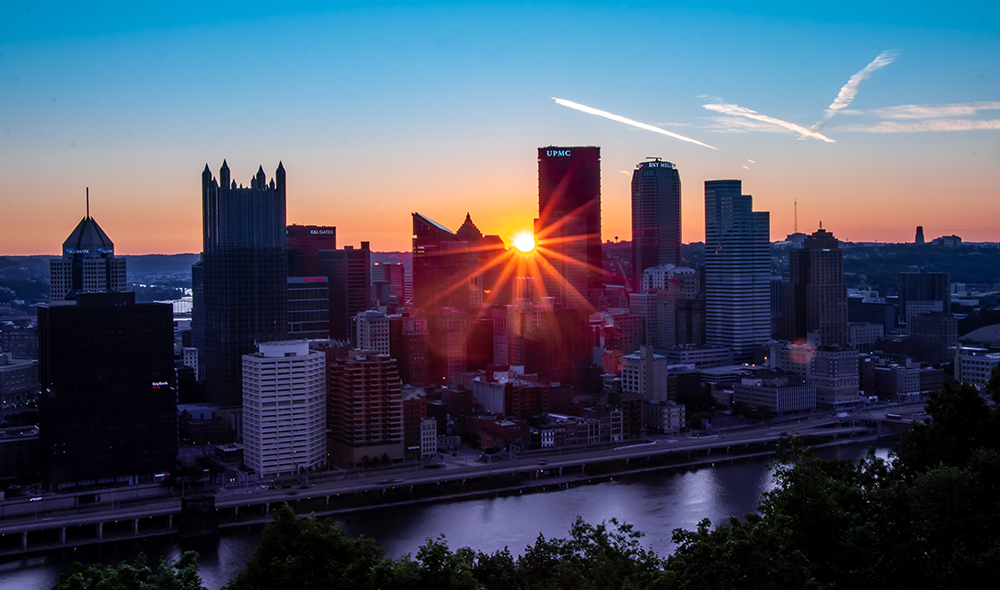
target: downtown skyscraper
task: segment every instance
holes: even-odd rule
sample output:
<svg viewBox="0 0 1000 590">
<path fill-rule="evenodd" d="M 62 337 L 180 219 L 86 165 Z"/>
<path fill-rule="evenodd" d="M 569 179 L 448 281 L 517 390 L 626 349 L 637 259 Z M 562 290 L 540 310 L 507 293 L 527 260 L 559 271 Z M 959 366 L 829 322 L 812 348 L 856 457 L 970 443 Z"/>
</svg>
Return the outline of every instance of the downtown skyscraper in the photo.
<svg viewBox="0 0 1000 590">
<path fill-rule="evenodd" d="M 89 214 L 89 189 L 87 213 L 63 243 L 62 250 L 62 257 L 50 259 L 50 302 L 74 300 L 79 293 L 124 292 L 126 288 L 126 260 L 122 257 L 115 257 L 113 242 Z"/>
<path fill-rule="evenodd" d="M 633 281 L 639 286 L 645 269 L 665 264 L 681 265 L 681 183 L 679 173 L 674 164 L 656 159 L 638 164 L 633 174 L 631 186 L 632 223 Z"/>
<path fill-rule="evenodd" d="M 833 234 L 821 228 L 805 238 L 803 248 L 790 250 L 790 277 L 787 294 L 783 298 L 783 324 L 786 330 L 786 339 L 793 342 L 806 340 L 809 333 L 820 332 L 819 345 L 847 346 L 847 286 L 844 281 L 843 264 L 843 251 Z"/>
<path fill-rule="evenodd" d="M 239 407 L 242 401 L 242 356 L 256 352 L 255 343 L 284 340 L 287 332 L 287 303 L 286 204 L 285 171 L 280 162 L 272 180 L 268 183 L 262 166 L 246 189 L 231 179 L 228 165 L 224 160 L 217 183 L 206 164 L 202 175 L 203 203 L 203 259 L 192 268 L 195 310 L 192 319 L 195 343 L 203 347 L 206 397 L 209 402 L 222 407 Z"/>
<path fill-rule="evenodd" d="M 550 146 L 538 149 L 539 191 L 539 217 L 535 222 L 535 237 L 540 247 L 554 253 L 546 259 L 562 280 L 546 277 L 545 288 L 549 296 L 554 296 L 559 307 L 579 309 L 586 306 L 591 293 L 602 289 L 600 147 L 560 147 Z"/>
<path fill-rule="evenodd" d="M 707 344 L 731 347 L 735 362 L 752 362 L 755 345 L 769 340 L 771 334 L 770 299 L 770 258 L 769 213 L 752 211 L 752 196 L 742 194 L 741 180 L 716 180 L 705 182 L 706 232 L 705 261 L 705 315 Z"/>
</svg>

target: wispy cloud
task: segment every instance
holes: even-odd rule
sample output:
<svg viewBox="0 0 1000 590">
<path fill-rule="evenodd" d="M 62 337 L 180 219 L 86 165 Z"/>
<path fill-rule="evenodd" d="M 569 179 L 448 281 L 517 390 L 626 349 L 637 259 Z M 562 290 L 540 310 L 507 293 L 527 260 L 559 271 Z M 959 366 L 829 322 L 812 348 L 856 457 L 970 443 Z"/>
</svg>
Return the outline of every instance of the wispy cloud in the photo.
<svg viewBox="0 0 1000 590">
<path fill-rule="evenodd" d="M 827 124 L 832 117 L 852 103 L 862 84 L 878 70 L 894 62 L 898 55 L 898 51 L 885 50 L 863 69 L 854 74 L 840 90 L 834 101 L 825 111 L 824 118 L 811 129 L 818 132 Z"/>
<path fill-rule="evenodd" d="M 557 104 L 564 106 L 590 114 L 602 117 L 641 129 L 661 134 L 691 143 L 715 150 L 719 149 L 712 146 L 691 138 L 687 137 L 644 123 L 640 122 L 605 111 L 580 104 L 568 100 L 552 97 Z"/>
<path fill-rule="evenodd" d="M 702 106 L 705 108 L 729 116 L 741 117 L 783 128 L 797 133 L 803 138 L 808 137 L 818 139 L 830 143 L 834 143 L 835 141 L 817 132 L 793 123 L 765 115 L 759 113 L 750 109 L 733 104 L 723 103 L 709 103 Z"/>
<path fill-rule="evenodd" d="M 738 133 L 761 132 L 788 134 L 796 134 L 792 130 L 769 123 L 733 116 L 714 116 L 708 118 L 709 123 L 702 126 L 703 129 L 717 132 L 728 133 Z"/>
<path fill-rule="evenodd" d="M 885 119 L 922 119 L 941 118 L 970 117 L 978 115 L 981 110 L 1000 110 L 1000 102 L 976 102 L 933 105 L 903 105 L 867 110 L 843 110 L 843 114 L 866 115 L 875 115 Z"/>
<path fill-rule="evenodd" d="M 987 120 L 934 118 L 918 122 L 884 121 L 871 124 L 855 124 L 836 127 L 837 131 L 853 131 L 871 133 L 893 133 L 926 132 L 961 131 L 978 130 L 1000 130 L 1000 119 Z"/>
</svg>

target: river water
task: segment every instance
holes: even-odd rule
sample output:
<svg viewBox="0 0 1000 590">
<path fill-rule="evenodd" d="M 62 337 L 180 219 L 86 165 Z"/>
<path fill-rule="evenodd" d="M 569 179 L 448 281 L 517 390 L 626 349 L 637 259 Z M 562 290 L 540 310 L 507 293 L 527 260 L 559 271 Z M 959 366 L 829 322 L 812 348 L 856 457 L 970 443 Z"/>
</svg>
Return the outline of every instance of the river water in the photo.
<svg viewBox="0 0 1000 590">
<path fill-rule="evenodd" d="M 775 487 L 767 458 L 740 463 L 712 466 L 686 472 L 662 472 L 630 476 L 603 483 L 541 493 L 448 503 L 387 507 L 347 515 L 339 520 L 349 536 L 363 535 L 374 538 L 391 558 L 415 552 L 426 540 L 444 534 L 451 549 L 468 546 L 488 553 L 508 546 L 513 554 L 520 554 L 541 534 L 547 538 L 566 537 L 578 514 L 593 525 L 615 517 L 646 533 L 642 543 L 665 557 L 675 548 L 670 538 L 675 528 L 692 529 L 705 517 L 715 523 L 754 511 L 763 493 Z M 198 550 L 202 584 L 211 590 L 223 587 L 246 563 L 260 540 L 261 527 L 228 531 L 212 540 L 179 541 L 165 538 L 121 542 L 75 549 L 0 565 L 0 588 L 50 589 L 73 561 L 115 563 L 144 551 L 152 561 L 177 559 L 184 550 Z M 855 444 L 821 450 L 820 457 L 858 460 L 867 452 L 868 444 Z M 888 441 L 875 446 L 878 454 L 885 457 L 889 450 Z"/>
</svg>

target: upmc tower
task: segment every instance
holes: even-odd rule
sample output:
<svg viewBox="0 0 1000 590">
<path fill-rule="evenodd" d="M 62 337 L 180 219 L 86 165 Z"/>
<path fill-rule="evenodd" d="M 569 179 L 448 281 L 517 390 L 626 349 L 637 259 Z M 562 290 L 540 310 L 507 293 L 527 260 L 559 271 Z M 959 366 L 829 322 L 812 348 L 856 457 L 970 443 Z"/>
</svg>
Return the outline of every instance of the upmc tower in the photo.
<svg viewBox="0 0 1000 590">
<path fill-rule="evenodd" d="M 535 228 L 536 239 L 541 246 L 583 264 L 574 264 L 558 257 L 551 262 L 571 287 L 559 303 L 568 307 L 581 307 L 580 297 L 587 298 L 590 292 L 602 289 L 601 209 L 600 198 L 600 147 L 558 147 L 550 146 L 538 148 L 539 186 L 539 216 Z"/>
</svg>

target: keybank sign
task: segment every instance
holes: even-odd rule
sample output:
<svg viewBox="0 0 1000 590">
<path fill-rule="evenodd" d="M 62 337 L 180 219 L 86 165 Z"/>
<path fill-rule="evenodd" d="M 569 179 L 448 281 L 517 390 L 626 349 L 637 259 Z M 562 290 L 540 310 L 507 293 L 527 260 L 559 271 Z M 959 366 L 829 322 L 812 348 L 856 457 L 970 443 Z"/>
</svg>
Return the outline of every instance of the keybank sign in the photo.
<svg viewBox="0 0 1000 590">
<path fill-rule="evenodd" d="M 571 157 L 571 150 L 566 150 L 547 150 L 546 153 L 547 157 Z"/>
</svg>

